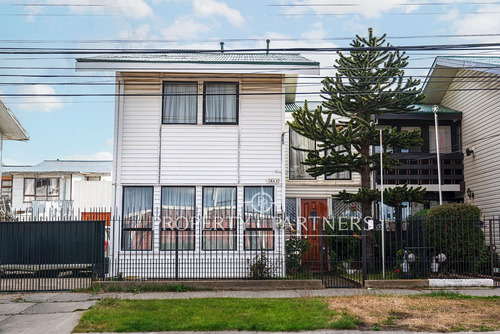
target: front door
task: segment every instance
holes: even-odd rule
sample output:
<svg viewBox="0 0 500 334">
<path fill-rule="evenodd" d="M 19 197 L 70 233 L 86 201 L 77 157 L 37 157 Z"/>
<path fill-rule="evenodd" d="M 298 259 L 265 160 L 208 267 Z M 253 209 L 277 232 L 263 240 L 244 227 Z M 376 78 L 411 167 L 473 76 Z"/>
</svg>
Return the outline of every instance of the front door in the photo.
<svg viewBox="0 0 500 334">
<path fill-rule="evenodd" d="M 322 250 L 325 245 L 326 245 L 325 240 L 322 235 L 323 233 L 324 222 L 327 217 L 327 203 L 326 199 L 303 199 L 301 202 L 301 211 L 303 219 L 302 232 L 302 236 L 306 237 L 309 243 L 310 247 L 302 256 L 303 265 L 313 270 L 318 271 L 322 269 L 327 270 L 326 255 Z"/>
</svg>

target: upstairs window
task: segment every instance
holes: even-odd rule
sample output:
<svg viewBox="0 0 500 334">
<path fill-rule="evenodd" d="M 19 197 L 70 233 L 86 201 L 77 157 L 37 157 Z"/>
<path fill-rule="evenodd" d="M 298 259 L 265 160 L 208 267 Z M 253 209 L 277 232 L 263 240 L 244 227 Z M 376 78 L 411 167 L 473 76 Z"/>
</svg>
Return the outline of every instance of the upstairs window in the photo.
<svg viewBox="0 0 500 334">
<path fill-rule="evenodd" d="M 307 138 L 299 134 L 292 130 L 290 130 L 289 168 L 289 180 L 313 180 L 316 178 L 312 176 L 306 171 L 311 167 L 302 163 L 307 159 L 308 152 L 299 150 L 300 149 L 304 149 L 311 150 L 315 149 L 316 145 L 315 141 Z"/>
<path fill-rule="evenodd" d="M 238 95 L 239 87 L 238 83 L 232 83 L 219 82 L 215 83 L 204 83 L 204 124 L 238 124 L 238 111 L 239 97 Z"/>
<path fill-rule="evenodd" d="M 401 153 L 418 153 L 422 152 L 422 150 L 421 146 L 410 146 L 410 147 L 405 149 L 403 148 L 401 149 Z M 421 127 L 414 127 L 405 126 L 401 127 L 401 132 L 410 132 L 416 130 L 421 130 Z"/>
<path fill-rule="evenodd" d="M 452 139 L 451 126 L 438 126 L 438 133 L 439 147 L 440 153 L 452 153 Z M 429 126 L 429 149 L 430 153 L 436 153 L 436 135 L 434 126 Z"/>
<path fill-rule="evenodd" d="M 24 178 L 24 202 L 39 201 L 50 201 L 59 200 L 59 178 Z"/>
<path fill-rule="evenodd" d="M 163 87 L 163 124 L 197 124 L 197 111 L 198 89 L 198 84 L 189 82 L 164 82 Z"/>
<path fill-rule="evenodd" d="M 340 172 L 334 173 L 325 177 L 326 180 L 350 180 L 351 178 L 351 172 L 349 171 L 344 171 Z"/>
<path fill-rule="evenodd" d="M 347 170 L 345 171 L 343 171 L 331 174 L 332 175 L 325 175 L 325 179 L 328 180 L 350 180 L 351 178 L 351 172 Z M 337 146 L 336 149 L 337 153 L 338 152 L 342 151 L 343 147 L 341 146 Z M 327 150 L 325 154 L 326 156 L 330 155 L 331 150 Z M 348 154 L 344 149 L 343 155 L 347 155 Z"/>
</svg>

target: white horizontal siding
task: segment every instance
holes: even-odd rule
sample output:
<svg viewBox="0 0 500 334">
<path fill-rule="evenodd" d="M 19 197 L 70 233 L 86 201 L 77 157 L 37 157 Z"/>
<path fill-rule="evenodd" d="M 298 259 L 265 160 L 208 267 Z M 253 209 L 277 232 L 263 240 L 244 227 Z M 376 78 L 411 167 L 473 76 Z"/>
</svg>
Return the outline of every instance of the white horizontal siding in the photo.
<svg viewBox="0 0 500 334">
<path fill-rule="evenodd" d="M 161 119 L 161 85 L 159 81 L 157 85 L 137 86 L 131 85 L 127 85 L 125 89 L 125 95 L 134 95 L 132 96 L 125 96 L 123 104 L 121 138 L 119 138 L 119 144 L 121 147 L 121 168 L 120 172 L 121 178 L 120 183 L 129 184 L 154 184 L 158 182 L 159 164 L 158 166 L 160 144 L 159 135 Z M 158 94 L 158 96 L 146 96 L 146 95 Z M 143 94 L 143 96 L 134 96 Z"/>
<path fill-rule="evenodd" d="M 111 181 L 77 181 L 72 183 L 73 199 L 73 207 L 77 212 L 90 211 L 97 209 L 109 209 L 111 206 Z"/>
<path fill-rule="evenodd" d="M 238 180 L 238 126 L 197 126 L 162 126 L 162 151 L 161 184 L 177 184 L 181 185 L 190 184 L 236 184 Z"/>
<path fill-rule="evenodd" d="M 462 136 L 463 150 L 470 148 L 474 150 L 475 156 L 464 156 L 464 177 L 466 185 L 475 194 L 474 199 L 470 199 L 465 195 L 465 200 L 480 207 L 483 214 L 488 216 L 500 214 L 500 179 L 498 175 L 498 166 L 500 162 L 500 138 L 497 131 L 500 127 L 500 77 L 497 75 L 467 70 L 460 70 L 456 77 L 474 76 L 474 80 L 465 80 L 461 78 L 456 78 L 450 86 L 450 90 L 445 95 L 442 101 L 443 106 L 462 111 Z"/>
<path fill-rule="evenodd" d="M 247 79 L 242 82 L 242 89 L 240 117 L 240 181 L 244 184 L 265 184 L 269 178 L 276 178 L 281 179 L 281 148 L 282 114 L 284 111 L 284 107 L 280 93 L 282 92 L 282 83 L 281 79 L 263 80 Z M 246 94 L 257 94 L 255 95 L 244 95 Z"/>
</svg>

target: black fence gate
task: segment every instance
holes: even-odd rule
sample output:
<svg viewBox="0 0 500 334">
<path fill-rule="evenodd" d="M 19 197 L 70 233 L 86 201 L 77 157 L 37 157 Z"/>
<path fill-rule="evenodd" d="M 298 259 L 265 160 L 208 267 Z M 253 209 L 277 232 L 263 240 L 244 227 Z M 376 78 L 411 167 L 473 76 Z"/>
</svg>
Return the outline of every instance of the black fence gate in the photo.
<svg viewBox="0 0 500 334">
<path fill-rule="evenodd" d="M 52 291 L 85 288 L 90 285 L 93 277 L 104 277 L 106 269 L 105 262 L 105 221 L 14 221 L 14 222 L 0 222 L 0 291 Z"/>
</svg>

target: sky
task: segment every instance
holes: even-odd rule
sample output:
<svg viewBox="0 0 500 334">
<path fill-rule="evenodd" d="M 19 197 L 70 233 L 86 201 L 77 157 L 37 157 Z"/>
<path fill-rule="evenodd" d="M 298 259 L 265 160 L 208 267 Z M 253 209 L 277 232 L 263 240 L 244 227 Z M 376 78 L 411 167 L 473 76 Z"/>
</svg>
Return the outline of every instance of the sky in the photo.
<svg viewBox="0 0 500 334">
<path fill-rule="evenodd" d="M 114 94 L 113 72 L 75 72 L 75 53 L 34 54 L 10 53 L 9 51 L 25 51 L 26 48 L 69 50 L 158 49 L 218 49 L 221 41 L 225 41 L 225 49 L 252 48 L 265 48 L 267 39 L 271 39 L 271 48 L 303 48 L 347 47 L 356 34 L 366 36 L 368 28 L 373 28 L 376 35 L 387 34 L 387 42 L 397 46 L 444 44 L 489 43 L 500 42 L 500 1 L 486 0 L 467 1 L 453 0 L 256 0 L 251 1 L 191 0 L 0 0 L 0 98 L 16 115 L 31 137 L 28 142 L 4 141 L 3 164 L 35 164 L 46 159 L 112 160 L 113 142 L 114 97 L 94 94 Z M 464 50 L 459 52 L 427 51 L 411 52 L 406 73 L 424 79 L 437 55 L 496 55 L 482 51 Z M 299 80 L 298 99 L 320 100 L 319 93 L 321 77 Z M 303 52 L 304 57 L 321 62 L 321 76 L 332 75 L 335 53 Z"/>
</svg>

